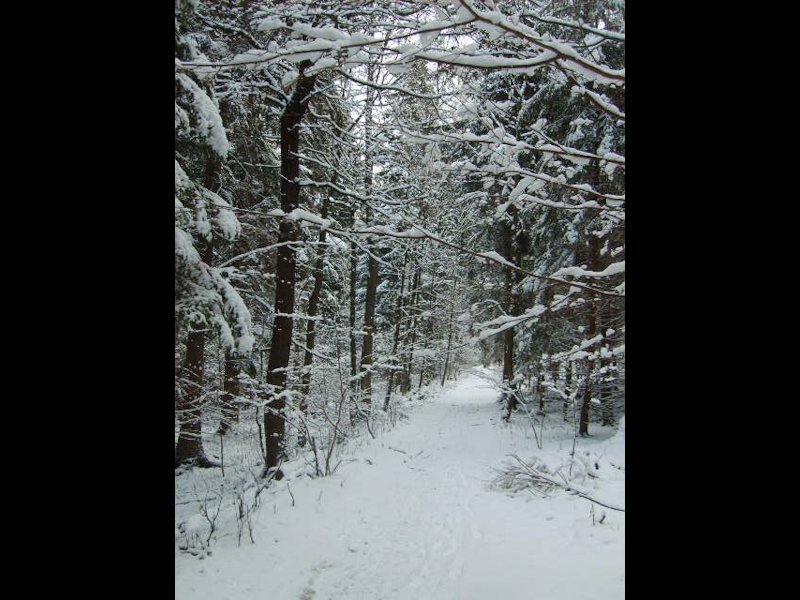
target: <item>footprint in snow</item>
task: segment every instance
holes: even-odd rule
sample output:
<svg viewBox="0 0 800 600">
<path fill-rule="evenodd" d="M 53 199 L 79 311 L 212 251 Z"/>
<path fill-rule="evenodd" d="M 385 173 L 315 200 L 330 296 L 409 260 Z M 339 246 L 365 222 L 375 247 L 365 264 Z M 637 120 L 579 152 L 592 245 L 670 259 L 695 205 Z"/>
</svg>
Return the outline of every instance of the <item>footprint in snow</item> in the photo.
<svg viewBox="0 0 800 600">
<path fill-rule="evenodd" d="M 299 595 L 299 600 L 310 600 L 314 597 L 315 593 L 315 590 L 309 587 L 306 587 L 302 592 L 300 596 Z"/>
</svg>

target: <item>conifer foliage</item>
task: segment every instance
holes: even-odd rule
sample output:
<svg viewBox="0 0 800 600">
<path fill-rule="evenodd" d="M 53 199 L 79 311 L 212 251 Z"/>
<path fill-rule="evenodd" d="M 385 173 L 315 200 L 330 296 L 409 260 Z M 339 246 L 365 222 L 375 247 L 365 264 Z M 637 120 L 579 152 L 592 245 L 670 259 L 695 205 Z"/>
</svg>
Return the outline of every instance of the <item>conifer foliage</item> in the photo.
<svg viewBox="0 0 800 600">
<path fill-rule="evenodd" d="M 203 440 L 238 435 L 251 437 L 263 479 L 281 478 L 283 462 L 303 455 L 315 476 L 335 471 L 337 443 L 362 432 L 375 436 L 408 397 L 455 378 L 470 363 L 496 364 L 505 381 L 501 414 L 508 420 L 519 407 L 554 412 L 588 436 L 593 422 L 613 426 L 624 410 L 625 134 L 624 3 L 614 0 L 531 2 L 477 0 L 313 2 L 297 0 L 213 2 L 175 0 L 175 355 L 176 467 L 224 467 L 224 457 L 206 453 Z"/>
</svg>

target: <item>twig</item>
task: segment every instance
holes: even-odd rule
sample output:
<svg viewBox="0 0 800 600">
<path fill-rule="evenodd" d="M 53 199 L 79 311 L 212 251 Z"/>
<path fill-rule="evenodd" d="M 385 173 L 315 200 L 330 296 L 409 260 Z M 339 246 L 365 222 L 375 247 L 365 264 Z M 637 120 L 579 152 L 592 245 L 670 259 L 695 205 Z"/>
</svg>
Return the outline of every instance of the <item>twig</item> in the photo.
<svg viewBox="0 0 800 600">
<path fill-rule="evenodd" d="M 527 464 L 516 455 L 510 455 L 521 464 L 520 465 L 535 479 L 541 479 L 569 493 L 573 494 L 610 509 L 622 512 L 626 512 L 624 508 L 614 506 L 596 499 L 585 492 L 576 488 L 567 482 L 563 484 L 545 475 L 532 466 Z"/>
<path fill-rule="evenodd" d="M 292 499 L 292 507 L 296 506 L 295 505 L 295 499 L 293 494 L 290 488 L 289 482 L 287 480 L 287 489 Z"/>
</svg>

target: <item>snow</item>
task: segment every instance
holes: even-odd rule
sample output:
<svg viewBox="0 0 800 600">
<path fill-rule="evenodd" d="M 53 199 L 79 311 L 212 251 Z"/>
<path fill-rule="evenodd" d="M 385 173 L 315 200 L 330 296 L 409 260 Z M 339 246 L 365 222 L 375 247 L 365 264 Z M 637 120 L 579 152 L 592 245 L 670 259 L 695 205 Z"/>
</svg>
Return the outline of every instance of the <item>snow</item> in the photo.
<svg viewBox="0 0 800 600">
<path fill-rule="evenodd" d="M 261 505 L 253 518 L 253 545 L 246 532 L 238 546 L 235 520 L 218 518 L 211 554 L 202 559 L 176 552 L 175 600 L 249 600 L 254 598 L 460 600 L 484 599 L 615 600 L 624 597 L 625 515 L 566 492 L 551 492 L 546 498 L 526 490 L 514 492 L 491 485 L 500 470 L 512 463 L 512 453 L 550 473 L 570 474 L 574 487 L 610 505 L 624 506 L 624 420 L 615 436 L 613 428 L 596 426 L 592 438 L 578 438 L 574 458 L 570 458 L 574 433 L 558 417 L 549 417 L 542 432 L 542 450 L 537 448 L 528 420 L 520 415 L 507 424 L 501 420 L 496 371 L 475 370 L 428 401 L 409 408 L 410 417 L 372 439 L 355 440 L 334 476 L 314 479 L 291 475 L 271 485 L 261 496 Z M 195 502 L 176 502 L 176 535 L 206 537 L 209 529 Z M 216 484 L 206 481 L 197 494 L 207 494 Z M 217 502 L 210 502 L 208 510 L 212 515 Z"/>
<path fill-rule="evenodd" d="M 226 157 L 230 146 L 220 115 L 216 106 L 209 96 L 189 77 L 181 73 L 176 73 L 176 79 L 186 91 L 190 93 L 193 101 L 192 105 L 197 119 L 197 130 L 207 141 L 210 147 L 221 157 Z"/>
<path fill-rule="evenodd" d="M 603 96 L 577 85 L 575 90 L 578 95 L 582 94 L 586 94 L 604 110 L 621 119 L 625 119 L 625 114 Z"/>
<path fill-rule="evenodd" d="M 558 63 L 563 68 L 572 70 L 591 80 L 607 83 L 612 83 L 616 81 L 625 81 L 625 70 L 613 70 L 585 59 L 568 43 L 553 40 L 548 34 L 540 35 L 535 29 L 513 22 L 498 11 L 481 11 L 466 0 L 459 0 L 459 7 L 458 14 L 459 18 L 466 19 L 468 14 L 477 18 L 484 23 L 483 29 L 487 31 L 496 30 L 494 37 L 498 37 L 507 32 L 515 33 L 521 38 L 544 50 L 539 56 L 548 60 L 558 56 Z"/>
<path fill-rule="evenodd" d="M 281 84 L 284 89 L 288 89 L 292 85 L 293 85 L 299 76 L 299 72 L 294 69 L 290 69 L 281 77 Z"/>
<path fill-rule="evenodd" d="M 536 191 L 546 185 L 546 182 L 541 180 L 537 180 L 532 177 L 523 177 L 514 189 L 508 196 L 510 201 L 513 201 L 518 199 L 520 195 L 526 192 L 531 193 Z"/>
<path fill-rule="evenodd" d="M 484 323 L 475 324 L 475 328 L 481 328 L 480 334 L 472 339 L 473 342 L 481 341 L 520 324 L 535 318 L 546 312 L 547 308 L 539 303 L 517 316 L 511 316 L 507 315 L 501 316 Z M 498 327 L 489 327 L 496 325 Z"/>
<path fill-rule="evenodd" d="M 530 58 L 521 59 L 489 55 L 468 55 L 431 49 L 419 52 L 418 56 L 428 60 L 462 66 L 469 67 L 516 70 L 521 70 L 532 73 L 531 67 L 537 67 L 552 61 L 556 58 L 557 54 L 551 51 L 542 51 Z"/>
<path fill-rule="evenodd" d="M 586 270 L 580 267 L 568 267 L 562 268 L 553 273 L 554 277 L 566 276 L 583 277 L 603 277 L 610 276 L 625 272 L 625 260 L 614 263 L 611 264 L 602 271 L 594 271 Z"/>
<path fill-rule="evenodd" d="M 273 209 L 267 212 L 267 215 L 273 217 L 283 217 L 289 220 L 294 221 L 308 222 L 318 226 L 323 230 L 328 228 L 332 225 L 333 221 L 329 219 L 325 219 L 309 211 L 300 208 L 296 208 L 286 214 L 282 209 Z"/>
<path fill-rule="evenodd" d="M 270 31 L 281 28 L 287 26 L 283 20 L 275 18 L 268 18 L 260 21 L 257 26 L 257 31 Z"/>
<path fill-rule="evenodd" d="M 175 184 L 176 192 L 182 190 L 189 190 L 194 187 L 189 177 L 180 165 L 176 159 L 175 162 Z"/>
<path fill-rule="evenodd" d="M 221 346 L 225 349 L 245 354 L 251 351 L 255 341 L 251 333 L 252 324 L 250 313 L 240 295 L 222 275 L 220 269 L 211 267 L 203 262 L 193 243 L 191 235 L 176 225 L 175 230 L 175 246 L 176 268 L 179 262 L 183 264 L 179 267 L 187 270 L 185 276 L 195 286 L 193 300 L 211 307 L 211 314 L 198 313 L 196 322 L 210 322 L 218 332 Z"/>
<path fill-rule="evenodd" d="M 195 209 L 195 228 L 200 236 L 206 239 L 210 239 L 212 230 L 211 224 L 208 219 L 208 215 L 205 204 L 202 199 L 203 194 L 197 201 Z"/>
<path fill-rule="evenodd" d="M 362 234 L 369 234 L 384 235 L 396 238 L 406 238 L 415 239 L 427 237 L 433 237 L 425 231 L 418 227 L 413 226 L 407 230 L 401 231 L 397 231 L 386 226 L 376 225 L 355 230 L 355 233 Z"/>
<path fill-rule="evenodd" d="M 485 259 L 505 265 L 515 267 L 515 265 L 506 259 L 496 251 L 488 251 L 486 252 L 476 253 L 478 254 L 474 255 L 480 259 Z"/>
<path fill-rule="evenodd" d="M 215 282 L 217 290 L 223 300 L 223 308 L 227 317 L 215 319 L 219 328 L 220 343 L 224 349 L 232 350 L 242 355 L 246 355 L 252 350 L 255 340 L 251 333 L 252 327 L 251 315 L 245 303 L 237 291 L 232 287 L 228 281 L 216 275 Z M 239 329 L 238 336 L 229 325 L 233 325 Z"/>
<path fill-rule="evenodd" d="M 193 244 L 191 237 L 183 230 L 176 226 L 175 229 L 175 255 L 192 264 L 199 263 L 201 259 Z"/>
<path fill-rule="evenodd" d="M 220 207 L 215 219 L 215 221 L 223 236 L 227 240 L 231 241 L 236 239 L 241 232 L 241 225 L 233 212 L 230 208 Z"/>
<path fill-rule="evenodd" d="M 298 33 L 309 37 L 318 38 L 331 41 L 350 41 L 350 35 L 346 32 L 330 27 L 315 27 L 301 23 L 297 23 L 292 26 L 293 30 Z"/>
<path fill-rule="evenodd" d="M 241 225 L 228 202 L 215 193 L 210 190 L 203 188 L 201 194 L 204 199 L 209 200 L 215 205 L 217 211 L 214 220 L 223 238 L 229 241 L 235 240 L 241 234 Z M 203 226 L 211 228 L 206 216 L 206 221 Z M 198 231 L 203 232 L 198 225 Z M 202 212 L 206 213 L 204 207 Z"/>
<path fill-rule="evenodd" d="M 321 71 L 325 69 L 331 68 L 337 65 L 337 60 L 332 57 L 325 57 L 320 59 L 314 63 L 313 67 L 308 69 L 306 73 L 308 75 Z"/>
</svg>

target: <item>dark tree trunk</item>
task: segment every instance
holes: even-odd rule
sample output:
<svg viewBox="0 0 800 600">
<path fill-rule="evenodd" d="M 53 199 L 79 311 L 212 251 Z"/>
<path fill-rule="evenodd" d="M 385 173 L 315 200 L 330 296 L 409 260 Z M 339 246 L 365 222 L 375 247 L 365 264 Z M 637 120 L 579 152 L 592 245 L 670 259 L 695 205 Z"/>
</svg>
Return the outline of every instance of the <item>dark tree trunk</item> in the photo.
<svg viewBox="0 0 800 600">
<path fill-rule="evenodd" d="M 517 207 L 512 203 L 507 210 L 509 218 L 504 224 L 502 239 L 502 253 L 505 259 L 521 267 L 523 250 L 521 226 Z M 503 332 L 503 380 L 509 389 L 506 399 L 506 412 L 505 419 L 509 420 L 512 412 L 517 408 L 518 402 L 516 386 L 514 382 L 514 328 L 510 327 Z M 519 296 L 520 292 L 518 285 L 522 281 L 522 276 L 519 272 L 506 269 L 506 297 L 507 315 L 516 316 L 521 313 L 521 300 Z"/>
<path fill-rule="evenodd" d="M 400 392 L 404 394 L 410 391 L 414 349 L 416 340 L 418 317 L 418 309 L 421 281 L 422 266 L 418 265 L 412 280 L 412 285 L 410 290 L 411 294 L 409 309 L 409 314 L 413 314 L 411 321 L 409 341 L 405 363 L 405 367 L 400 388 Z"/>
<path fill-rule="evenodd" d="M 373 344 L 377 288 L 378 284 L 378 264 L 372 253 L 377 249 L 370 238 L 365 242 L 368 252 L 368 273 L 363 324 L 364 332 L 360 365 L 361 377 L 360 381 L 361 399 L 368 413 L 371 408 L 372 397 L 371 381 L 373 358 Z M 375 92 L 373 88 L 367 86 L 364 117 L 365 129 L 364 182 L 365 196 L 367 200 L 365 207 L 365 221 L 368 226 L 372 225 L 372 212 L 369 202 L 372 194 L 373 184 L 373 161 L 371 145 L 373 141 L 373 107 Z M 367 81 L 373 81 L 375 77 L 375 66 L 371 62 L 367 68 Z"/>
<path fill-rule="evenodd" d="M 387 392 L 384 401 L 383 410 L 386 411 L 389 405 L 396 373 L 395 368 L 398 364 L 397 355 L 400 339 L 401 323 L 405 293 L 405 285 L 408 256 L 408 249 L 406 248 L 403 260 L 403 266 L 401 275 L 400 290 L 398 297 L 395 314 L 395 324 L 393 344 L 391 355 L 391 369 L 389 372 L 387 387 Z"/>
<path fill-rule="evenodd" d="M 432 316 L 434 306 L 436 279 L 436 269 L 434 268 L 428 295 L 427 324 L 427 334 L 423 341 L 423 351 L 427 350 L 429 341 L 432 336 L 434 320 Z M 428 369 L 427 367 L 428 363 L 427 352 L 423 352 L 423 359 L 420 368 L 420 373 L 418 385 L 418 390 L 421 389 L 424 382 L 424 377 Z"/>
<path fill-rule="evenodd" d="M 566 362 L 565 383 L 565 393 L 569 396 L 572 392 L 572 376 L 573 365 L 572 361 Z M 568 422 L 568 414 L 569 402 L 567 398 L 564 398 L 563 403 L 563 420 Z"/>
<path fill-rule="evenodd" d="M 602 381 L 600 391 L 600 401 L 602 413 L 602 424 L 605 426 L 611 426 L 615 425 L 614 412 L 611 397 L 611 391 L 614 380 L 614 375 L 611 370 L 612 366 L 612 362 L 609 358 L 601 357 L 599 362 L 602 375 Z M 611 308 L 610 303 L 606 302 L 602 313 L 604 317 L 600 324 L 600 331 L 605 337 L 607 331 L 611 324 Z M 613 342 L 612 336 L 607 336 L 602 345 L 610 352 Z"/>
<path fill-rule="evenodd" d="M 266 463 L 263 476 L 267 477 L 274 472 L 275 479 L 281 479 L 283 475 L 278 467 L 285 456 L 285 423 L 284 419 L 285 401 L 283 394 L 287 385 L 287 370 L 290 358 L 293 321 L 291 315 L 294 311 L 296 274 L 295 248 L 285 243 L 297 241 L 298 232 L 294 221 L 283 219 L 279 225 L 276 276 L 276 284 L 273 328 L 268 365 L 267 384 L 271 385 L 264 420 L 266 443 Z M 280 194 L 281 208 L 284 213 L 289 213 L 299 206 L 299 157 L 300 125 L 308 104 L 316 76 L 305 77 L 302 72 L 311 64 L 306 61 L 300 64 L 300 75 L 294 92 L 281 117 L 280 123 L 281 141 L 281 173 Z"/>
<path fill-rule="evenodd" d="M 358 349 L 357 345 L 356 324 L 356 306 L 357 300 L 356 293 L 357 271 L 357 261 L 356 248 L 354 242 L 350 240 L 350 265 L 349 296 L 350 300 L 349 309 L 350 345 L 350 365 L 351 387 L 355 391 L 357 384 L 356 376 L 358 372 L 357 367 L 357 355 Z"/>
<path fill-rule="evenodd" d="M 228 350 L 225 354 L 223 392 L 221 399 L 222 418 L 219 425 L 217 434 L 224 435 L 229 430 L 234 423 L 238 423 L 239 419 L 239 409 L 236 399 L 239 394 L 239 379 L 238 381 L 239 370 L 237 361 Z"/>
<path fill-rule="evenodd" d="M 587 222 L 589 239 L 589 269 L 593 271 L 601 271 L 601 241 L 596 232 L 590 230 L 597 228 L 597 221 L 601 212 L 597 209 L 589 209 Z M 579 434 L 583 436 L 588 435 L 588 429 L 593 388 L 593 363 L 592 359 L 586 359 L 586 381 L 581 412 Z M 595 294 L 590 292 L 588 328 L 587 335 L 588 339 L 594 338 L 598 331 L 598 299 Z M 600 191 L 601 183 L 599 162 L 595 160 L 592 164 L 592 184 L 594 189 Z M 599 352 L 600 344 L 588 351 L 592 352 Z"/>
<path fill-rule="evenodd" d="M 286 403 L 282 396 L 276 397 L 286 389 L 287 377 L 287 368 L 289 363 L 293 320 L 288 315 L 294 311 L 295 259 L 294 250 L 284 245 L 278 248 L 276 276 L 275 316 L 273 323 L 273 332 L 267 369 L 267 384 L 272 385 L 265 415 L 266 455 L 266 469 L 276 467 L 284 456 L 284 439 L 285 427 L 283 413 Z M 295 241 L 297 233 L 293 222 L 285 221 L 279 225 L 279 242 Z"/>
<path fill-rule="evenodd" d="M 558 387 L 560 376 L 560 364 L 556 361 L 550 360 L 549 364 L 549 368 L 552 382 L 552 386 L 554 389 L 558 389 Z M 544 394 L 541 394 L 540 399 L 539 413 L 544 413 L 544 407 L 545 401 Z M 544 374 L 543 372 L 540 379 L 544 380 Z"/>
<path fill-rule="evenodd" d="M 517 398 L 515 393 L 513 384 L 514 376 L 513 351 L 514 345 L 514 331 L 512 327 L 504 331 L 503 336 L 503 371 L 502 378 L 504 383 L 508 388 L 506 400 L 506 419 L 509 419 L 511 414 L 517 407 Z"/>
<path fill-rule="evenodd" d="M 204 467 L 209 467 L 215 465 L 206 456 L 202 442 L 202 429 L 201 425 L 205 334 L 201 331 L 191 331 L 188 335 L 186 346 L 186 355 L 185 370 L 189 384 L 186 388 L 185 393 L 179 396 L 176 406 L 180 424 L 179 436 L 175 450 L 175 467 L 182 465 Z"/>
<path fill-rule="evenodd" d="M 362 401 L 366 406 L 368 411 L 371 404 L 371 371 L 373 360 L 373 343 L 377 287 L 378 283 L 378 263 L 371 255 L 368 260 L 368 276 L 365 303 L 364 322 L 364 336 L 362 348 L 362 356 L 360 364 L 361 372 L 361 385 Z"/>
<path fill-rule="evenodd" d="M 456 266 L 454 263 L 451 273 L 453 277 L 453 286 L 449 297 L 450 305 L 448 319 L 448 336 L 446 350 L 446 356 L 441 379 L 441 386 L 444 386 L 447 376 L 451 360 L 451 353 L 453 333 L 453 323 L 456 301 L 457 293 Z"/>
<path fill-rule="evenodd" d="M 559 364 L 557 361 L 551 360 L 549 365 L 552 382 L 554 387 L 557 387 L 559 382 Z"/>
<path fill-rule="evenodd" d="M 591 403 L 592 393 L 592 367 L 591 360 L 585 358 L 584 362 L 585 378 L 583 392 L 583 399 L 580 412 L 579 431 L 579 435 L 584 436 L 588 435 L 588 429 Z"/>
<path fill-rule="evenodd" d="M 593 361 L 587 358 L 585 362 L 586 371 L 586 375 L 580 419 L 579 434 L 583 436 L 588 435 L 588 429 L 592 396 L 593 392 Z M 590 234 L 589 243 L 589 270 L 598 270 L 600 253 L 600 239 L 595 234 Z M 597 333 L 597 298 L 590 292 L 592 297 L 588 307 L 589 311 L 587 338 L 591 340 Z M 590 350 L 590 352 L 598 350 L 599 345 L 595 348 Z"/>
<path fill-rule="evenodd" d="M 206 455 L 202 443 L 202 427 L 201 422 L 202 410 L 205 335 L 204 331 L 190 331 L 187 338 L 187 348 L 185 368 L 190 384 L 185 394 L 180 397 L 176 407 L 179 412 L 180 429 L 175 451 L 175 467 L 184 464 L 205 467 L 216 466 Z M 222 165 L 221 158 L 212 153 L 205 165 L 203 180 L 203 186 L 216 193 L 220 190 L 219 178 Z M 202 260 L 208 265 L 213 264 L 213 247 L 212 240 L 207 240 L 202 251 Z"/>
<path fill-rule="evenodd" d="M 301 408 L 305 414 L 307 408 L 306 398 L 309 391 L 311 376 L 311 366 L 313 362 L 313 353 L 316 335 L 315 318 L 318 313 L 319 301 L 323 285 L 324 261 L 325 256 L 324 245 L 326 241 L 327 230 L 321 229 L 318 238 L 319 242 L 314 277 L 314 285 L 308 303 L 307 314 L 309 318 L 307 323 L 305 351 L 303 366 L 303 373 L 300 391 L 302 395 Z M 326 196 L 321 209 L 321 216 L 324 220 L 328 215 L 329 202 Z M 333 182 L 335 185 L 336 179 L 334 174 Z"/>
</svg>

